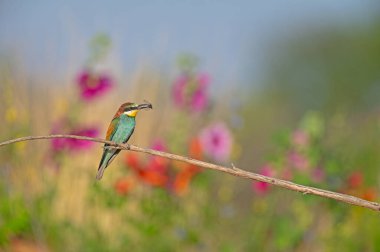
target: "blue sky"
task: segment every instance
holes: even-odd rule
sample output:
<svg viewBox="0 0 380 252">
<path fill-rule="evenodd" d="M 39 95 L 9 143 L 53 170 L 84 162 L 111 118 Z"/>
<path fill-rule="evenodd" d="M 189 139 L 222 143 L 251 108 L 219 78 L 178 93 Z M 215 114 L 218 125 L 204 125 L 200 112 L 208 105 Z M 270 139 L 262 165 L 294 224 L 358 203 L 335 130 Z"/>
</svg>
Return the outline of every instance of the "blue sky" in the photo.
<svg viewBox="0 0 380 252">
<path fill-rule="evenodd" d="M 360 0 L 330 0 L 308 1 L 303 0 L 283 1 L 246 1 L 186 0 L 178 1 L 172 0 L 96 1 L 77 1 L 73 0 L 59 1 L 38 0 L 34 1 L 4 0 L 0 2 L 0 52 L 16 53 L 29 73 L 40 74 L 48 71 L 59 76 L 80 67 L 86 58 L 88 40 L 97 32 L 107 32 L 114 42 L 114 49 L 110 58 L 118 64 L 118 71 L 124 74 L 132 73 L 141 62 L 149 62 L 154 65 L 165 68 L 172 65 L 177 55 L 182 52 L 192 52 L 202 57 L 202 67 L 217 77 L 218 82 L 238 81 L 244 76 L 247 62 L 254 64 L 253 68 L 260 77 L 262 64 L 266 51 L 275 40 L 283 36 L 291 36 L 299 31 L 312 27 L 329 26 L 343 24 L 367 22 L 379 6 L 372 1 Z"/>
</svg>

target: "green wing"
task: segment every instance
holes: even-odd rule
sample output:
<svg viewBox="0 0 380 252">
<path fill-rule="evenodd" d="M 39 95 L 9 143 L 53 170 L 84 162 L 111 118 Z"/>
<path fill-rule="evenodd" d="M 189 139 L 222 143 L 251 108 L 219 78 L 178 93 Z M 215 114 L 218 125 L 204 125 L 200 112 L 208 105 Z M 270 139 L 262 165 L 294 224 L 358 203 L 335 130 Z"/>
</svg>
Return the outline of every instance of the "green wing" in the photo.
<svg viewBox="0 0 380 252">
<path fill-rule="evenodd" d="M 120 151 L 121 150 L 113 149 L 107 149 L 107 146 L 109 146 L 109 144 L 104 144 L 104 149 L 102 157 L 99 164 L 98 171 L 96 178 L 99 180 L 102 178 L 105 168 L 107 167 Z M 107 130 L 106 136 L 106 140 L 112 141 L 112 139 L 115 134 L 117 130 L 120 119 L 119 117 L 114 117 L 109 126 Z"/>
</svg>

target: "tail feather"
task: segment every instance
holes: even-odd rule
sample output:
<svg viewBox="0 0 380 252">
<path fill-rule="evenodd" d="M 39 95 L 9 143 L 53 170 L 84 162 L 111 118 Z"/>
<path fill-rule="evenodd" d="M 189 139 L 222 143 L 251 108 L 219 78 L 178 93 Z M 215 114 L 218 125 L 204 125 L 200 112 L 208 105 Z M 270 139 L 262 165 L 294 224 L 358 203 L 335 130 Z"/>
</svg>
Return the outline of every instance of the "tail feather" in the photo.
<svg viewBox="0 0 380 252">
<path fill-rule="evenodd" d="M 121 150 L 105 150 L 103 153 L 98 169 L 96 177 L 97 180 L 100 180 L 103 176 L 104 171 L 113 160 L 120 151 Z"/>
<path fill-rule="evenodd" d="M 96 174 L 96 179 L 99 180 L 102 178 L 104 171 L 106 167 L 107 166 L 100 166 L 98 169 L 97 176 Z"/>
</svg>

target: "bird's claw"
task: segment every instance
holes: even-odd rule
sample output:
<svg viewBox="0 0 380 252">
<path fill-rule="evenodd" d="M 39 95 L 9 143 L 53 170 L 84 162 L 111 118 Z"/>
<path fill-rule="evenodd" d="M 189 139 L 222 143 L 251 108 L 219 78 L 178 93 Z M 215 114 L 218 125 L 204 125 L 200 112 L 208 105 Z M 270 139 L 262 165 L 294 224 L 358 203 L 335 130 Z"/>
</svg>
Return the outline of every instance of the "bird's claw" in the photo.
<svg viewBox="0 0 380 252">
<path fill-rule="evenodd" d="M 232 163 L 231 162 L 232 169 L 236 171 L 239 169 Z"/>
</svg>

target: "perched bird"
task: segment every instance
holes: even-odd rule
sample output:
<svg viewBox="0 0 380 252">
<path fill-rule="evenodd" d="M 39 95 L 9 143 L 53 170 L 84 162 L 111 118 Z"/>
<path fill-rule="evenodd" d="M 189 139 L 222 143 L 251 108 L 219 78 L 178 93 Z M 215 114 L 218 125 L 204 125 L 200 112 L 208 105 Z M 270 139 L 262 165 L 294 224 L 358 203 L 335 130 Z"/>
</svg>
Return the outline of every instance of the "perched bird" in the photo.
<svg viewBox="0 0 380 252">
<path fill-rule="evenodd" d="M 137 104 L 129 102 L 122 104 L 114 116 L 108 128 L 106 135 L 106 140 L 113 141 L 116 143 L 126 143 L 134 132 L 135 124 L 135 118 L 139 110 L 146 109 L 152 109 L 152 105 L 149 103 Z M 96 179 L 100 180 L 102 178 L 104 171 L 107 167 L 113 160 L 120 151 L 120 149 L 108 148 L 109 144 L 105 144 L 103 154 L 99 165 L 97 174 Z"/>
</svg>

